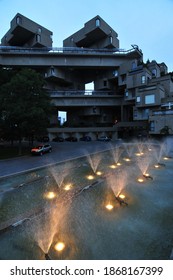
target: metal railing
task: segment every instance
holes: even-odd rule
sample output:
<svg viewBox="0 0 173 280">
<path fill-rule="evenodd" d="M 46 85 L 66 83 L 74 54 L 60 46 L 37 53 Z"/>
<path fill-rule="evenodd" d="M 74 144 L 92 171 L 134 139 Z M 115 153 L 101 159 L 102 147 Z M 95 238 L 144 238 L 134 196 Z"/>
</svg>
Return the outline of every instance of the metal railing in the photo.
<svg viewBox="0 0 173 280">
<path fill-rule="evenodd" d="M 93 48 L 66 47 L 50 47 L 34 48 L 30 48 L 14 46 L 4 46 L 0 45 L 0 52 L 4 53 L 5 52 L 12 52 L 17 53 L 15 52 L 22 53 L 51 53 L 49 54 L 58 53 L 67 53 L 86 54 L 127 54 L 136 50 L 138 50 L 141 54 L 142 52 L 142 51 L 136 48 L 132 48 L 128 50 L 117 48 L 108 49 L 104 48 L 100 49 L 95 48 L 91 49 Z"/>
<path fill-rule="evenodd" d="M 101 91 L 85 90 L 75 90 L 59 91 L 52 91 L 48 90 L 47 92 L 49 93 L 50 97 L 55 98 L 53 97 L 71 96 L 69 97 L 78 96 L 82 96 L 86 97 L 91 96 L 96 96 L 94 97 L 99 96 L 99 97 L 102 96 L 110 96 L 110 95 L 114 97 L 121 97 L 121 95 L 114 94 L 116 93 L 112 91 Z"/>
</svg>

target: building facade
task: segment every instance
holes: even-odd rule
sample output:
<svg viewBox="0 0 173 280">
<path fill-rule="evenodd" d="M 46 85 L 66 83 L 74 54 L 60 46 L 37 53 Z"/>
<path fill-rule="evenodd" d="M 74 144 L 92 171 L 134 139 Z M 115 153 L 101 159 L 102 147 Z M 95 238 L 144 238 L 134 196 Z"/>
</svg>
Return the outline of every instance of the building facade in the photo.
<svg viewBox="0 0 173 280">
<path fill-rule="evenodd" d="M 45 28 L 18 13 L 12 20 L 10 29 L 4 36 L 1 41 L 0 50 L 0 65 L 3 67 L 9 67 L 13 68 L 28 67 L 40 72 L 43 75 L 46 82 L 45 88 L 50 95 L 52 104 L 52 115 L 48 132 L 51 139 L 57 136 L 65 137 L 70 136 L 75 136 L 79 138 L 85 135 L 89 135 L 93 140 L 104 135 L 111 137 L 113 139 L 137 136 L 139 134 L 147 135 L 162 134 L 173 134 L 173 75 L 167 71 L 167 66 L 163 63 L 157 63 L 155 60 L 144 63 L 142 51 L 134 44 L 130 50 L 119 49 L 119 44 L 118 35 L 99 15 L 85 23 L 84 27 L 64 40 L 62 48 L 52 48 L 52 37 L 53 33 Z M 67 113 L 67 119 L 63 125 L 58 121 L 58 112 L 63 111 Z M 88 89 L 87 84 L 93 85 Z"/>
</svg>

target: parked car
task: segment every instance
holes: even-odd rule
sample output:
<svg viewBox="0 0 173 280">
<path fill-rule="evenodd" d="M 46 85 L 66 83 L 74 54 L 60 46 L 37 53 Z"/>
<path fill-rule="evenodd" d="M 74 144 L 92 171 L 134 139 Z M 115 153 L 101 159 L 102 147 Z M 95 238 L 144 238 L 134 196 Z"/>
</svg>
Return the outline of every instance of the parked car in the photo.
<svg viewBox="0 0 173 280">
<path fill-rule="evenodd" d="M 76 137 L 68 137 L 64 139 L 67 141 L 72 142 L 77 142 L 78 141 Z"/>
<path fill-rule="evenodd" d="M 84 136 L 80 138 L 80 141 L 87 141 L 87 142 L 91 141 L 91 137 L 89 136 Z"/>
<path fill-rule="evenodd" d="M 102 136 L 100 137 L 96 140 L 101 141 L 102 141 L 106 142 L 111 141 L 111 138 L 110 138 L 106 136 Z"/>
<path fill-rule="evenodd" d="M 43 145 L 39 145 L 31 149 L 31 154 L 34 155 L 43 155 L 43 154 L 52 152 L 52 148 L 50 144 L 47 144 Z"/>
<path fill-rule="evenodd" d="M 56 136 L 58 137 L 53 138 L 52 141 L 57 142 L 64 142 L 64 138 L 62 137 Z"/>
<path fill-rule="evenodd" d="M 45 142 L 43 143 L 48 142 L 49 142 L 49 137 L 47 136 L 39 136 L 41 137 L 37 137 L 37 141 L 41 142 Z"/>
</svg>

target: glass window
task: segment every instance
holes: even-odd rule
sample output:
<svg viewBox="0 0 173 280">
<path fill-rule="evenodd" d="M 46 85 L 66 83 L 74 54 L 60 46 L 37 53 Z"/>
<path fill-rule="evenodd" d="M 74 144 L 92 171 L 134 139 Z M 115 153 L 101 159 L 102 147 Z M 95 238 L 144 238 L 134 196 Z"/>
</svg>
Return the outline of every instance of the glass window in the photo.
<svg viewBox="0 0 173 280">
<path fill-rule="evenodd" d="M 150 125 L 149 130 L 151 131 L 155 131 L 155 125 L 154 121 L 150 121 Z"/>
<path fill-rule="evenodd" d="M 21 24 L 22 22 L 22 20 L 20 16 L 17 16 L 16 18 L 16 22 L 17 24 Z"/>
<path fill-rule="evenodd" d="M 140 103 L 140 96 L 137 96 L 136 98 L 136 102 L 139 103 Z"/>
<path fill-rule="evenodd" d="M 127 99 L 128 95 L 129 95 L 127 89 L 125 92 L 125 96 Z"/>
<path fill-rule="evenodd" d="M 97 28 L 98 27 L 100 26 L 100 19 L 96 19 L 95 23 Z"/>
<path fill-rule="evenodd" d="M 109 38 L 109 42 L 111 45 L 113 41 L 113 37 L 111 35 Z"/>
<path fill-rule="evenodd" d="M 54 75 L 55 73 L 53 66 L 51 69 L 51 75 Z"/>
<path fill-rule="evenodd" d="M 141 78 L 141 83 L 144 84 L 145 84 L 146 80 L 146 76 L 144 75 L 142 75 Z"/>
<path fill-rule="evenodd" d="M 113 76 L 117 77 L 118 75 L 118 71 L 116 70 L 113 71 Z"/>
<path fill-rule="evenodd" d="M 38 34 L 36 34 L 36 40 L 37 42 L 41 42 L 41 36 Z"/>
<path fill-rule="evenodd" d="M 137 64 L 136 61 L 133 61 L 132 64 L 132 70 L 136 68 L 137 68 Z"/>
<path fill-rule="evenodd" d="M 145 104 L 154 104 L 155 102 L 155 95 L 153 94 L 151 95 L 146 95 L 145 98 Z"/>
<path fill-rule="evenodd" d="M 154 69 L 152 69 L 152 76 L 155 77 L 156 77 L 157 73 L 157 71 L 154 67 Z"/>
<path fill-rule="evenodd" d="M 107 81 L 105 79 L 103 82 L 104 87 L 108 86 L 107 85 Z"/>
<path fill-rule="evenodd" d="M 38 33 L 41 33 L 42 31 L 43 30 L 39 27 L 38 29 Z"/>
</svg>

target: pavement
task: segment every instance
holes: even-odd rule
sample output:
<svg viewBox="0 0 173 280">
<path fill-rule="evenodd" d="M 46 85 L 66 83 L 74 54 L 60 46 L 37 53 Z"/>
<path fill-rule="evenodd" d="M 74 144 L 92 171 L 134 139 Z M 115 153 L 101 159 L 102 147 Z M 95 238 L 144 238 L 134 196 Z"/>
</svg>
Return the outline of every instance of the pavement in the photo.
<svg viewBox="0 0 173 280">
<path fill-rule="evenodd" d="M 84 156 L 84 155 L 98 152 L 106 150 L 119 143 L 118 141 L 106 142 L 101 142 L 97 141 L 85 142 L 81 141 L 79 142 L 73 142 L 51 143 L 52 147 L 52 153 L 48 154 L 44 154 L 43 156 L 33 156 L 31 155 L 13 158 L 12 159 L 0 160 L 0 179 L 9 176 L 28 171 L 33 171 L 31 170 L 37 169 L 48 166 L 75 158 Z"/>
</svg>

